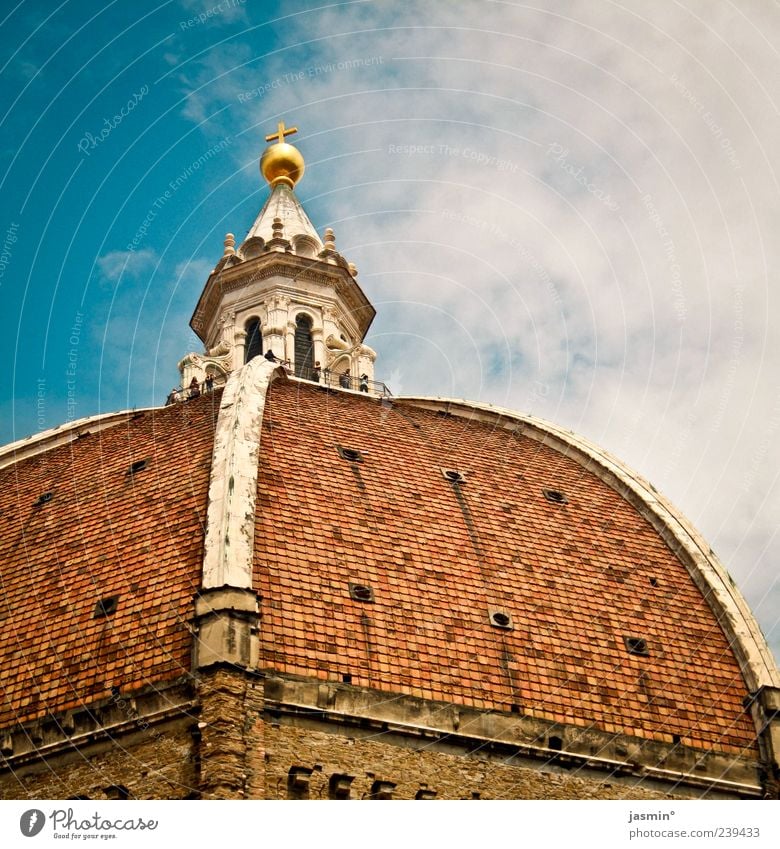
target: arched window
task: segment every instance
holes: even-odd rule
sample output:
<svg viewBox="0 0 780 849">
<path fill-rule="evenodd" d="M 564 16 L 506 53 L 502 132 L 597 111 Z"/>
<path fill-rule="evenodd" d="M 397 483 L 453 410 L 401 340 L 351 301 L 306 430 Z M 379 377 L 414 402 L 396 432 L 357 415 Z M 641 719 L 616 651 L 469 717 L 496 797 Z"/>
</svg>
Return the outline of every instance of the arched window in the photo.
<svg viewBox="0 0 780 849">
<path fill-rule="evenodd" d="M 299 314 L 296 318 L 295 341 L 295 376 L 310 379 L 314 362 L 314 357 L 313 344 L 311 332 L 312 324 L 312 320 L 304 314 Z"/>
<path fill-rule="evenodd" d="M 246 335 L 245 344 L 245 357 L 244 362 L 246 363 L 258 355 L 262 354 L 262 338 L 260 321 L 255 318 L 248 320 L 245 326 Z"/>
</svg>

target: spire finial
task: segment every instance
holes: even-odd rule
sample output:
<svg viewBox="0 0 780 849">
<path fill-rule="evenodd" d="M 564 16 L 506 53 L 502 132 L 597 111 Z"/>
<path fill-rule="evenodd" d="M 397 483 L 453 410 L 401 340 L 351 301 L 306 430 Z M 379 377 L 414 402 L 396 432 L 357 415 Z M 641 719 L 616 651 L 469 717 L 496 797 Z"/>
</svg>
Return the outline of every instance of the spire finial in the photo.
<svg viewBox="0 0 780 849">
<path fill-rule="evenodd" d="M 270 142 L 276 138 L 278 144 L 283 144 L 286 136 L 297 133 L 297 127 L 286 129 L 283 120 L 277 124 L 277 133 L 268 135 L 265 137 L 266 142 Z"/>
<path fill-rule="evenodd" d="M 266 136 L 266 142 L 277 141 L 265 149 L 260 161 L 260 170 L 267 182 L 273 187 L 283 183 L 291 188 L 303 177 L 305 166 L 303 157 L 295 147 L 285 141 L 285 137 L 297 132 L 297 127 L 286 128 L 283 121 L 279 121 L 276 132 Z"/>
</svg>

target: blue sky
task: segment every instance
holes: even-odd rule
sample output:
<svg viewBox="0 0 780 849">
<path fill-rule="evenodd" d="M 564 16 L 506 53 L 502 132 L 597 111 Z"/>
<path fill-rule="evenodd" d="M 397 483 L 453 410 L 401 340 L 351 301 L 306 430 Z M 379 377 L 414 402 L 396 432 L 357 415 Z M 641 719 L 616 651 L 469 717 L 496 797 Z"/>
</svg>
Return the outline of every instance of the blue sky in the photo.
<svg viewBox="0 0 780 849">
<path fill-rule="evenodd" d="M 777 654 L 780 641 L 778 434 L 778 181 L 773 154 L 778 148 L 778 44 L 780 12 L 767 2 L 646 4 L 557 0 L 533 7 L 514 2 L 430 2 L 387 2 L 317 3 L 194 2 L 23 2 L 7 13 L 2 26 L 0 286 L 5 322 L 0 426 L 4 443 L 83 415 L 161 403 L 177 380 L 176 361 L 199 346 L 187 323 L 228 230 L 241 240 L 267 195 L 256 162 L 278 119 L 295 125 L 308 170 L 297 191 L 317 229 L 334 226 L 340 251 L 360 268 L 360 283 L 379 311 L 367 342 L 378 350 L 377 373 L 398 394 L 434 394 L 488 401 L 559 422 L 603 445 L 651 480 L 700 527 L 746 594 Z"/>
</svg>

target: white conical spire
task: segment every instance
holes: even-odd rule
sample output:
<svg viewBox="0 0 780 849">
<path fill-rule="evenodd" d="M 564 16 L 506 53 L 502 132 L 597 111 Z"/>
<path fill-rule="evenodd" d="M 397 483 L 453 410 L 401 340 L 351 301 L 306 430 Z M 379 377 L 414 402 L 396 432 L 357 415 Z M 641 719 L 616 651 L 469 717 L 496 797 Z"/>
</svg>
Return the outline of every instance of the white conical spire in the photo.
<svg viewBox="0 0 780 849">
<path fill-rule="evenodd" d="M 280 219 L 282 226 L 282 236 L 295 245 L 299 237 L 305 236 L 312 240 L 312 247 L 316 255 L 323 249 L 323 244 L 313 225 L 291 187 L 281 183 L 274 187 L 269 197 L 247 235 L 244 244 L 253 238 L 261 238 L 266 244 L 275 236 L 274 223 L 275 219 Z"/>
</svg>

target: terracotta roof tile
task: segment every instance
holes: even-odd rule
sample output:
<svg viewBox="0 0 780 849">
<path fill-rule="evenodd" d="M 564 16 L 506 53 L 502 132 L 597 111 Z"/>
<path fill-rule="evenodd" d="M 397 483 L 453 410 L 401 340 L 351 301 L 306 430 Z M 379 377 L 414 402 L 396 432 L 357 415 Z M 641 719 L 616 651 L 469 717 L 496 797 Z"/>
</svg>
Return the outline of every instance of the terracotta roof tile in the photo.
<svg viewBox="0 0 780 849">
<path fill-rule="evenodd" d="M 690 745 L 738 752 L 753 747 L 754 729 L 741 704 L 745 691 L 737 663 L 709 607 L 682 566 L 652 527 L 616 492 L 572 460 L 524 436 L 412 407 L 396 410 L 373 400 L 290 382 L 276 382 L 270 389 L 266 413 L 277 425 L 262 432 L 255 547 L 255 580 L 262 597 L 263 665 L 335 682 L 350 674 L 354 685 L 505 711 L 514 705 L 533 716 L 669 741 L 675 733 Z M 0 471 L 0 727 L 109 696 L 114 684 L 126 692 L 190 672 L 192 597 L 198 586 L 217 394 L 144 415 Z M 120 596 L 116 614 L 95 619 L 95 603 L 111 594 Z M 375 601 L 366 604 L 350 598 L 349 581 L 370 585 Z M 487 619 L 491 609 L 511 614 L 513 630 L 496 629 Z M 647 640 L 648 657 L 627 653 L 626 636 Z M 443 479 L 442 467 L 466 472 L 466 482 L 457 488 Z M 338 445 L 363 451 L 363 463 L 349 463 L 338 454 Z M 564 491 L 569 503 L 558 505 L 544 498 L 543 488 Z M 131 461 L 148 458 L 148 469 L 128 476 Z M 37 497 L 50 490 L 53 500 L 36 508 Z"/>
<path fill-rule="evenodd" d="M 669 741 L 675 733 L 690 745 L 737 752 L 752 747 L 755 731 L 741 704 L 745 691 L 738 665 L 708 605 L 681 564 L 653 528 L 620 495 L 573 460 L 534 440 L 479 423 L 410 407 L 398 411 L 366 398 L 280 381 L 270 388 L 265 416 L 276 426 L 263 432 L 258 489 L 255 560 L 256 586 L 263 596 L 261 636 L 266 664 L 295 674 L 351 676 L 354 684 L 507 711 L 514 703 L 533 716 Z M 367 583 L 375 591 L 373 604 L 351 599 L 348 581 Z M 506 610 L 512 617 L 513 631 L 489 624 L 489 609 Z M 629 654 L 624 637 L 645 639 L 649 656 Z M 442 467 L 464 471 L 467 481 L 456 488 L 444 479 Z M 351 464 L 338 454 L 337 446 L 360 449 L 364 462 Z M 554 504 L 543 495 L 544 488 L 563 491 L 569 502 Z"/>
<path fill-rule="evenodd" d="M 110 696 L 112 685 L 127 692 L 190 672 L 191 639 L 187 624 L 192 615 L 192 597 L 200 583 L 203 531 L 217 397 L 206 398 L 134 417 L 121 424 L 24 460 L 0 472 L 0 727 Z M 95 618 L 95 607 L 100 599 L 118 595 L 118 610 L 111 616 Z M 149 467 L 133 475 L 127 474 L 132 462 L 146 458 Z M 50 502 L 34 506 L 43 492 L 53 493 Z"/>
</svg>

